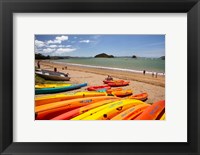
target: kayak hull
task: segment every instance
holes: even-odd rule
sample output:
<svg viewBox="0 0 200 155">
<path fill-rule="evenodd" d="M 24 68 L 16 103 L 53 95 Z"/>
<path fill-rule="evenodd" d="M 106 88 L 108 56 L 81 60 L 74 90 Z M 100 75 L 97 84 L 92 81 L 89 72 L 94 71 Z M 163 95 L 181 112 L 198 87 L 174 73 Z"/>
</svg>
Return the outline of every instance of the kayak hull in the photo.
<svg viewBox="0 0 200 155">
<path fill-rule="evenodd" d="M 57 102 L 49 104 L 47 104 L 40 106 L 35 107 L 36 119 L 39 120 L 48 120 L 60 115 L 67 112 L 75 109 L 76 108 L 77 108 L 91 104 L 105 100 L 111 100 L 116 98 L 117 97 L 105 96 L 102 96 L 98 97 L 90 97 L 78 99 L 75 99 L 67 101 Z"/>
<path fill-rule="evenodd" d="M 37 89 L 48 88 L 53 88 L 60 87 L 69 86 L 73 84 L 60 83 L 62 84 L 59 83 L 57 84 L 39 84 L 35 85 L 36 90 Z"/>
<path fill-rule="evenodd" d="M 128 98 L 140 100 L 143 101 L 147 100 L 148 96 L 148 94 L 146 93 L 141 93 L 143 94 L 139 94 L 131 96 Z"/>
<path fill-rule="evenodd" d="M 39 94 L 46 94 L 57 93 L 71 90 L 78 89 L 82 87 L 87 86 L 87 83 L 83 83 L 81 84 L 72 85 L 63 87 L 52 88 L 49 88 L 35 89 L 35 93 L 36 95 Z"/>
<path fill-rule="evenodd" d="M 107 104 L 111 102 L 113 102 L 120 99 L 116 98 L 112 98 L 114 99 L 106 100 L 105 100 L 98 102 L 88 105 L 72 110 L 66 113 L 60 115 L 52 119 L 53 120 L 68 120 L 85 112 L 86 112 L 91 109 Z"/>
<path fill-rule="evenodd" d="M 35 98 L 35 106 L 43 105 L 46 104 L 54 102 L 57 102 L 67 100 L 79 98 L 92 97 L 102 96 L 106 96 L 108 95 L 104 92 L 76 92 L 78 93 L 69 94 L 71 93 L 67 94 L 63 94 L 49 95 L 43 97 L 39 97 Z"/>
<path fill-rule="evenodd" d="M 140 104 L 132 107 L 124 111 L 111 119 L 112 120 L 130 120 L 134 118 L 136 116 L 142 112 L 149 106 L 151 105 L 145 103 L 144 104 Z"/>
<path fill-rule="evenodd" d="M 68 100 L 64 101 L 56 102 L 51 103 L 38 106 L 35 107 L 35 113 L 53 109 L 61 107 L 68 107 L 69 109 L 74 108 L 80 107 L 100 101 L 105 100 L 112 99 L 116 97 L 110 96 L 101 96 L 99 97 L 91 97 L 83 98 Z"/>
<path fill-rule="evenodd" d="M 142 114 L 135 118 L 135 120 L 155 120 L 161 112 L 162 112 L 165 107 L 165 100 L 161 100 L 161 101 L 156 102 L 147 108 L 145 110 Z"/>
<path fill-rule="evenodd" d="M 86 89 L 89 91 L 96 91 L 104 89 L 106 89 L 106 90 L 111 88 L 112 87 L 105 85 L 107 86 L 91 86 Z"/>
<path fill-rule="evenodd" d="M 129 85 L 129 82 L 112 82 L 107 84 L 110 86 L 113 87 L 118 87 L 125 86 Z"/>
<path fill-rule="evenodd" d="M 55 72 L 46 70 L 42 70 L 40 71 L 36 71 L 35 73 L 39 76 L 45 79 L 46 80 L 61 81 L 69 81 L 70 79 L 71 78 L 65 75 L 66 74 L 59 72 Z"/>
<path fill-rule="evenodd" d="M 83 119 L 84 120 L 109 120 L 113 118 L 115 116 L 127 109 L 133 106 L 140 105 L 138 104 L 143 104 L 143 102 L 138 100 L 127 99 L 123 99 L 125 100 L 122 100 L 114 102 L 108 107 L 94 114 Z"/>
</svg>

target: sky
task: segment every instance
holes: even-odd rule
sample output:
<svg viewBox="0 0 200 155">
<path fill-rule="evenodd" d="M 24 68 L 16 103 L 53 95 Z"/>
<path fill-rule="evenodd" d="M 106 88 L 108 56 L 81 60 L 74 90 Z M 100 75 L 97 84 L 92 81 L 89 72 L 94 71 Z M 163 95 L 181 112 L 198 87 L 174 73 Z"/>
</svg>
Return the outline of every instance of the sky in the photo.
<svg viewBox="0 0 200 155">
<path fill-rule="evenodd" d="M 35 35 L 35 53 L 40 53 L 44 55 L 57 56 L 68 56 L 89 57 L 93 57 L 98 54 L 103 53 L 116 56 L 131 56 L 135 55 L 138 57 L 158 57 L 165 56 L 165 35 L 72 35 L 62 34 L 60 35 Z"/>
</svg>

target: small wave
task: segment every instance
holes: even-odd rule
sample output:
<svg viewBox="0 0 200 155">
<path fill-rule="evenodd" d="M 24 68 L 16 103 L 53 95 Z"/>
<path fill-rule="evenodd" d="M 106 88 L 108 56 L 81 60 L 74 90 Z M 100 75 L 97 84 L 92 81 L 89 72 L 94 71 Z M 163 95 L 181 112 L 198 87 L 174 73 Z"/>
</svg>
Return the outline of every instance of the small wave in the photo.
<svg viewBox="0 0 200 155">
<path fill-rule="evenodd" d="M 73 66 L 77 66 L 91 68 L 103 69 L 112 70 L 122 71 L 126 72 L 141 73 L 143 74 L 143 70 L 138 70 L 126 69 L 118 68 L 108 67 L 100 66 L 88 65 L 80 64 L 70 63 L 60 62 L 56 62 L 54 63 L 69 65 Z M 152 73 L 156 74 L 157 73 L 159 75 L 165 75 L 162 73 L 160 73 L 152 71 L 147 71 L 144 73 L 148 74 L 152 74 Z"/>
</svg>

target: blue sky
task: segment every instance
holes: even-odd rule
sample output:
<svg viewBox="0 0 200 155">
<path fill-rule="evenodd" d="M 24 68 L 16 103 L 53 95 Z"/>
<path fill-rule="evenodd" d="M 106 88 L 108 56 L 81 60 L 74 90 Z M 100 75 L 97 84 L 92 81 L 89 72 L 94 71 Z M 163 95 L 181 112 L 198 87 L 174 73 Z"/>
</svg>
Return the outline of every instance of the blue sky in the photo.
<svg viewBox="0 0 200 155">
<path fill-rule="evenodd" d="M 106 53 L 110 55 L 119 56 L 130 56 L 135 55 L 139 57 L 159 57 L 165 55 L 165 35 L 70 35 L 62 34 L 60 35 L 35 35 L 35 53 L 40 53 L 44 55 L 57 56 L 71 56 L 88 57 L 92 57 L 98 54 L 102 53 Z"/>
</svg>

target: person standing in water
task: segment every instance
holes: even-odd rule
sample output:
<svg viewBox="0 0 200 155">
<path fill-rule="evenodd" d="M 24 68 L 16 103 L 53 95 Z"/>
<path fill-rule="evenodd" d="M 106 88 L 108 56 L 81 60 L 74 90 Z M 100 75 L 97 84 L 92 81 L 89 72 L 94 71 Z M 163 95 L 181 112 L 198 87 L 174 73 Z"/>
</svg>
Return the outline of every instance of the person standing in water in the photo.
<svg viewBox="0 0 200 155">
<path fill-rule="evenodd" d="M 145 75 L 145 72 L 147 71 L 143 70 L 143 75 Z"/>
</svg>

